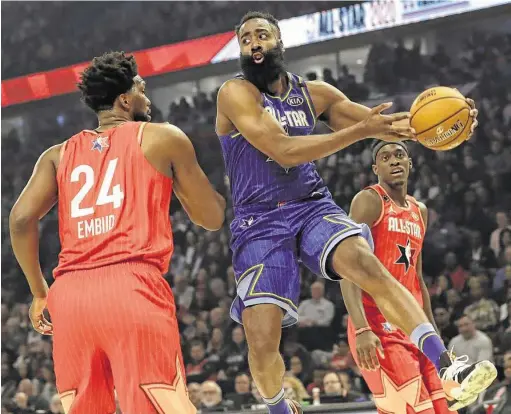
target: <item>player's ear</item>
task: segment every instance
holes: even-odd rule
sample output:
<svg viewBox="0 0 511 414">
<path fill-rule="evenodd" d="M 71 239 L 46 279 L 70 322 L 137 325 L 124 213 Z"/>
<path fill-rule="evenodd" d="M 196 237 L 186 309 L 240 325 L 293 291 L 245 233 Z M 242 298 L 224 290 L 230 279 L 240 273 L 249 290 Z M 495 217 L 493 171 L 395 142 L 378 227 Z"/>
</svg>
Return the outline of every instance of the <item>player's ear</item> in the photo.
<svg viewBox="0 0 511 414">
<path fill-rule="evenodd" d="M 122 94 L 118 96 L 119 103 L 124 110 L 129 111 L 131 104 L 131 99 L 129 95 L 127 94 Z"/>
<path fill-rule="evenodd" d="M 409 160 L 409 166 L 410 170 L 413 169 L 413 162 L 411 158 Z"/>
<path fill-rule="evenodd" d="M 378 171 L 377 165 L 375 164 L 372 165 L 372 170 L 375 175 L 378 175 L 377 171 Z"/>
</svg>

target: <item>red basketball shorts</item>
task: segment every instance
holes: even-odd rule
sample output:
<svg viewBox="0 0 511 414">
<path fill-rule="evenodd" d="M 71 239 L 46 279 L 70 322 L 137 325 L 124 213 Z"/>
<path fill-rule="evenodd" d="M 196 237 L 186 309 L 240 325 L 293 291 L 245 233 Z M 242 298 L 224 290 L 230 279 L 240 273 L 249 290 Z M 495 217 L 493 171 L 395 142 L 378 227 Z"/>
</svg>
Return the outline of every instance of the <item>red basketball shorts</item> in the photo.
<svg viewBox="0 0 511 414">
<path fill-rule="evenodd" d="M 170 287 L 155 267 L 136 263 L 115 265 L 91 270 L 71 272 L 58 277 L 50 289 L 48 300 L 48 307 L 54 327 L 54 348 L 53 352 L 57 386 L 66 414 L 106 414 L 115 413 L 114 387 L 123 414 L 145 414 L 196 413 L 195 409 L 189 400 L 186 388 L 174 300 Z"/>
<path fill-rule="evenodd" d="M 409 414 L 413 413 L 432 414 L 453 414 L 449 410 L 441 382 L 435 367 L 408 338 L 403 332 L 390 326 L 381 315 L 372 316 L 368 314 L 367 316 L 373 331 L 380 339 L 384 350 L 384 360 L 379 356 L 380 368 L 376 371 L 360 370 L 369 388 L 373 394 L 374 401 L 380 414 Z M 355 360 L 358 366 L 358 360 L 356 352 L 355 331 L 350 319 L 348 326 L 348 337 L 349 345 Z"/>
</svg>

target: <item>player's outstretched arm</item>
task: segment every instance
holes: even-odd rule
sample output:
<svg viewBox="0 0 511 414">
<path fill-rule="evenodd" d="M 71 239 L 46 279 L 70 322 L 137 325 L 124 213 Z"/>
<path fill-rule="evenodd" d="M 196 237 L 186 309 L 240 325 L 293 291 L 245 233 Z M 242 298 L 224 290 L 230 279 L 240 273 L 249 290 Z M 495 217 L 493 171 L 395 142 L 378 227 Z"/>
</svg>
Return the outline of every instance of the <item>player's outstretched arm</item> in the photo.
<svg viewBox="0 0 511 414">
<path fill-rule="evenodd" d="M 368 370 L 376 370 L 379 366 L 379 362 L 376 354 L 378 350 L 380 354 L 383 358 L 383 349 L 379 338 L 370 330 L 370 326 L 366 316 L 362 300 L 362 291 L 358 286 L 347 280 L 343 279 L 341 282 L 341 288 L 344 301 L 354 326 L 357 331 L 362 330 L 356 336 L 356 350 L 360 368 Z M 352 219 L 359 223 L 364 223 L 371 227 L 379 219 L 382 209 L 381 201 L 378 195 L 372 190 L 363 190 L 356 195 L 352 202 L 350 209 L 350 215 Z"/>
<path fill-rule="evenodd" d="M 198 162 L 194 148 L 190 140 L 182 130 L 170 124 L 160 124 L 156 127 L 161 129 L 162 141 L 161 150 L 171 165 L 174 183 L 173 188 L 183 207 L 193 222 L 207 230 L 214 231 L 220 229 L 224 222 L 226 201 L 213 187 Z"/>
<path fill-rule="evenodd" d="M 39 261 L 39 222 L 56 203 L 58 195 L 58 189 L 56 177 L 56 171 L 61 145 L 57 145 L 49 149 L 42 154 L 35 166 L 32 176 L 11 210 L 9 221 L 10 234 L 12 247 L 16 258 L 27 279 L 34 298 L 30 311 L 30 318 L 35 330 L 46 335 L 52 333 L 52 325 L 44 318 L 43 311 L 46 306 L 46 299 L 48 291 L 48 286 L 44 278 Z"/>
<path fill-rule="evenodd" d="M 234 79 L 225 83 L 220 90 L 218 96 L 218 115 L 226 117 L 251 144 L 283 167 L 288 168 L 319 159 L 330 155 L 365 138 L 372 137 L 386 131 L 396 131 L 407 130 L 407 128 L 396 129 L 391 123 L 395 121 L 407 118 L 408 114 L 397 116 L 389 116 L 379 114 L 389 105 L 381 105 L 371 110 L 363 121 L 338 131 L 328 134 L 289 137 L 274 117 L 262 107 L 260 91 L 247 81 Z"/>
<path fill-rule="evenodd" d="M 308 81 L 307 85 L 313 100 L 317 115 L 334 131 L 339 131 L 343 129 L 351 127 L 364 120 L 370 115 L 371 108 L 352 101 L 343 93 L 333 86 L 323 81 Z M 375 134 L 374 137 L 388 141 L 401 141 L 404 139 L 415 139 L 409 123 L 409 119 L 406 112 L 393 114 L 404 118 L 393 121 L 393 125 L 396 129 Z"/>
<path fill-rule="evenodd" d="M 423 278 L 422 265 L 422 249 L 418 257 L 416 268 L 419 279 L 421 290 L 423 302 L 423 307 L 424 311 L 430 322 L 438 333 L 439 331 L 434 319 L 429 292 Z M 427 208 L 425 204 L 419 201 L 419 206 L 424 224 L 424 228 L 427 229 L 428 219 L 428 212 Z"/>
</svg>

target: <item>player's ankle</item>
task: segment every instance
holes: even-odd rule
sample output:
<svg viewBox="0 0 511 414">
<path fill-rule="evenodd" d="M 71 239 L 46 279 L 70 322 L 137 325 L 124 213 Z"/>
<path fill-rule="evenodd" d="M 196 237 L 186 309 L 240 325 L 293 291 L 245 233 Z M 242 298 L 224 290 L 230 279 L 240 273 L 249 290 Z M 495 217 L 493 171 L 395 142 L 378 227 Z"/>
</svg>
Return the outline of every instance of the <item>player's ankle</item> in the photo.
<svg viewBox="0 0 511 414">
<path fill-rule="evenodd" d="M 285 397 L 285 392 L 282 388 L 274 397 L 270 398 L 263 398 L 263 400 L 267 406 L 269 410 L 270 414 L 291 414 L 291 409 Z"/>
</svg>

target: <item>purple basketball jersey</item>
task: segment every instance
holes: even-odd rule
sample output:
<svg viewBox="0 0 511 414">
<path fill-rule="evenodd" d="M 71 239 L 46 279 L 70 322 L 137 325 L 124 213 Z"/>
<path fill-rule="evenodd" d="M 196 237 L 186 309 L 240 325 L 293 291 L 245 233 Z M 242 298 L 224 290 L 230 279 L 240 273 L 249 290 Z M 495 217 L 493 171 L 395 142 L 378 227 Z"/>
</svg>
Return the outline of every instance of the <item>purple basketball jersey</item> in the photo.
<svg viewBox="0 0 511 414">
<path fill-rule="evenodd" d="M 278 203 L 302 199 L 323 188 L 324 184 L 317 171 L 314 163 L 306 163 L 290 169 L 283 168 L 253 146 L 237 131 L 219 137 L 221 144 L 227 174 L 230 182 L 234 208 L 251 204 L 264 204 L 277 205 Z M 308 135 L 313 132 L 316 121 L 315 113 L 310 95 L 303 79 L 296 75 L 288 73 L 289 85 L 288 91 L 281 97 L 272 96 L 266 93 L 262 93 L 264 108 L 280 122 L 284 130 L 291 136 Z"/>
</svg>

